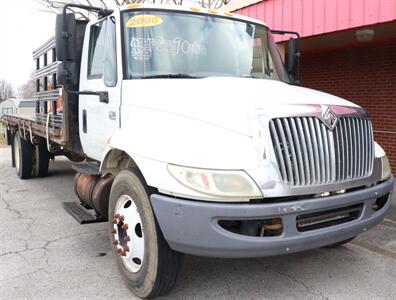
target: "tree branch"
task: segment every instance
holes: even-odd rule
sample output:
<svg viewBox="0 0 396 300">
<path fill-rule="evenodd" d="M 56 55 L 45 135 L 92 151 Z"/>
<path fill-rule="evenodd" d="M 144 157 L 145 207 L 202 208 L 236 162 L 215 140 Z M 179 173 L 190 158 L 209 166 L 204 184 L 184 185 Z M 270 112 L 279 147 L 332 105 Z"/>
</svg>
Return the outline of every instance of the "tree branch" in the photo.
<svg viewBox="0 0 396 300">
<path fill-rule="evenodd" d="M 92 0 L 34 0 L 39 4 L 52 12 L 60 11 L 58 10 L 67 3 L 83 4 L 92 6 L 96 3 Z M 184 0 L 96 0 L 104 7 L 102 8 L 107 8 L 109 3 L 111 2 L 118 6 L 131 3 L 135 4 L 144 3 L 157 3 L 166 4 L 173 3 L 171 4 L 182 5 Z M 202 7 L 207 8 L 217 9 L 225 5 L 228 5 L 232 0 L 194 0 L 194 2 L 199 3 Z M 87 15 L 81 12 L 77 13 L 82 16 L 86 19 L 88 19 L 89 13 Z"/>
</svg>

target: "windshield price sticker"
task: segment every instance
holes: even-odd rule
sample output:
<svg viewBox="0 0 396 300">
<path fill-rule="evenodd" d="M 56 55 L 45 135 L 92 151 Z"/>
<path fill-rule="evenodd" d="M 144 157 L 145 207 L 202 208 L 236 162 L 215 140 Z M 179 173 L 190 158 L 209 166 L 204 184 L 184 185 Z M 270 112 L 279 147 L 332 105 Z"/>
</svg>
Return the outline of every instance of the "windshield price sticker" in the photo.
<svg viewBox="0 0 396 300">
<path fill-rule="evenodd" d="M 126 27 L 130 28 L 149 27 L 157 26 L 163 23 L 163 19 L 161 17 L 153 15 L 139 15 L 133 17 L 127 21 L 126 26 Z"/>
<path fill-rule="evenodd" d="M 168 56 L 175 57 L 182 54 L 187 55 L 199 56 L 203 56 L 207 55 L 207 49 L 205 45 L 198 41 L 191 41 L 185 40 L 180 37 L 175 37 L 173 40 L 165 39 L 161 37 L 155 37 L 137 38 L 133 37 L 130 44 L 132 57 L 136 60 L 148 60 L 152 58 L 153 52 L 162 53 L 166 53 Z"/>
</svg>

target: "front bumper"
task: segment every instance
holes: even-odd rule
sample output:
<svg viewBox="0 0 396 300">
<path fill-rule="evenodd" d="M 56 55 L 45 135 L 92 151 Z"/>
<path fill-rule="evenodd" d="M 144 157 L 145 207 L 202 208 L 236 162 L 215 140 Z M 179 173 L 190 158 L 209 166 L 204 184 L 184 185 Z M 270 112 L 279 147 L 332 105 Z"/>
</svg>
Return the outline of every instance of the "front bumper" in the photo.
<svg viewBox="0 0 396 300">
<path fill-rule="evenodd" d="M 390 206 L 391 194 L 393 189 L 394 177 L 372 187 L 343 194 L 322 198 L 315 198 L 271 204 L 246 204 L 212 203 L 179 199 L 161 195 L 153 194 L 150 199 L 159 224 L 165 238 L 173 250 L 188 254 L 212 257 L 250 257 L 273 256 L 302 251 L 317 248 L 346 240 L 366 231 L 382 221 Z M 302 232 L 298 231 L 296 224 L 296 219 L 298 215 L 351 206 L 355 204 L 363 204 L 361 215 L 355 220 L 329 227 Z M 223 228 L 218 224 L 218 220 L 247 220 L 268 219 L 271 218 L 282 218 L 283 230 L 281 236 L 261 237 L 250 236 L 233 233 Z M 373 201 L 385 195 L 389 196 L 384 206 L 378 212 L 372 209 Z"/>
</svg>

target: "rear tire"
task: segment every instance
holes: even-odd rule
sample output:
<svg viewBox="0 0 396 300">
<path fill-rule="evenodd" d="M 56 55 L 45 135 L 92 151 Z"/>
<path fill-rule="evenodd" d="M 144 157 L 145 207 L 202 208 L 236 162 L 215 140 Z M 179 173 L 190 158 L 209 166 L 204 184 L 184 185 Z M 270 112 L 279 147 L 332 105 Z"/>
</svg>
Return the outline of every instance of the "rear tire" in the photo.
<svg viewBox="0 0 396 300">
<path fill-rule="evenodd" d="M 34 161 L 33 170 L 33 175 L 37 177 L 46 177 L 48 174 L 49 162 L 50 158 L 50 154 L 47 149 L 46 141 L 42 138 L 39 138 L 38 143 L 35 147 L 34 156 L 33 163 Z"/>
<path fill-rule="evenodd" d="M 325 246 L 324 248 L 337 248 L 342 246 L 347 243 L 348 243 L 354 239 L 356 238 L 354 237 L 351 238 L 343 241 L 340 241 L 340 242 Z"/>
<path fill-rule="evenodd" d="M 11 131 L 6 129 L 5 132 L 5 137 L 7 146 L 8 145 L 12 145 L 12 135 Z"/>
<path fill-rule="evenodd" d="M 154 215 L 149 198 L 149 193 L 143 179 L 138 173 L 128 170 L 119 173 L 115 179 L 110 194 L 109 212 L 110 236 L 111 243 L 116 255 L 117 264 L 124 278 L 134 294 L 139 297 L 144 298 L 151 298 L 161 296 L 169 292 L 174 286 L 176 282 L 183 263 L 183 254 L 173 251 L 165 240 Z M 124 230 L 125 223 L 128 227 Z"/>
<path fill-rule="evenodd" d="M 10 139 L 11 145 L 11 155 L 12 167 L 14 168 L 16 167 L 15 160 L 14 145 L 15 135 L 11 135 L 11 141 Z"/>
<path fill-rule="evenodd" d="M 32 174 L 33 149 L 33 145 L 31 143 L 20 136 L 18 132 L 14 137 L 14 141 L 13 146 L 15 165 L 18 177 L 21 179 L 26 179 L 31 178 Z"/>
</svg>

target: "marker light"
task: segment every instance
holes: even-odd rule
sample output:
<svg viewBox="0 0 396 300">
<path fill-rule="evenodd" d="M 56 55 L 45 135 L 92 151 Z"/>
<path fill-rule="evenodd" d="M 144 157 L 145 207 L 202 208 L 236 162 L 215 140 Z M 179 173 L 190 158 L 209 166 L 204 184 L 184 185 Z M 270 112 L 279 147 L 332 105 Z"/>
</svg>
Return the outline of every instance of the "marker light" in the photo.
<svg viewBox="0 0 396 300">
<path fill-rule="evenodd" d="M 263 198 L 262 193 L 250 176 L 243 171 L 225 171 L 201 169 L 191 168 L 173 165 L 168 165 L 168 169 L 171 175 L 182 184 L 189 188 L 202 193 L 221 197 L 238 198 Z"/>
</svg>

